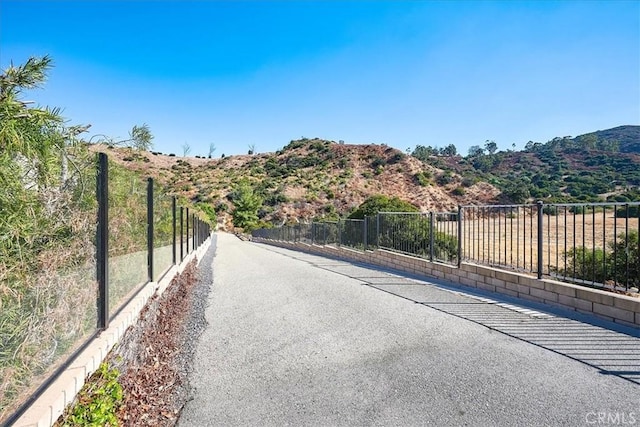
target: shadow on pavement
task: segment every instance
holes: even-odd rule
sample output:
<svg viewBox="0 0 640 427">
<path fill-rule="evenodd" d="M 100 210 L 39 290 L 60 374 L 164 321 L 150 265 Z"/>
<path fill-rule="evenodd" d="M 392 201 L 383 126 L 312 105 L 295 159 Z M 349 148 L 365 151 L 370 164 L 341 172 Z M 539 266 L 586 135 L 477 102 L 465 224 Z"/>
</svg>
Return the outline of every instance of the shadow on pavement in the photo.
<svg viewBox="0 0 640 427">
<path fill-rule="evenodd" d="M 315 267 L 320 268 L 361 281 L 364 285 L 413 302 L 475 323 L 517 339 L 521 340 L 575 360 L 597 369 L 602 375 L 614 375 L 631 382 L 640 385 L 640 331 L 570 311 L 487 292 L 479 291 L 452 283 L 418 277 L 376 266 L 336 259 L 260 244 L 263 248 L 306 262 Z"/>
</svg>

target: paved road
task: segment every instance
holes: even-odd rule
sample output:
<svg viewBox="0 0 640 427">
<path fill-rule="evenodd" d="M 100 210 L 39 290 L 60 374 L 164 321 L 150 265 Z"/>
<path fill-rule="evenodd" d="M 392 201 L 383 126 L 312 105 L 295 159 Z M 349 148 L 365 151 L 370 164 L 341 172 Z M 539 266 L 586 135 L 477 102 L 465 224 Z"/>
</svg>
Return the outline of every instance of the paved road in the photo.
<svg viewBox="0 0 640 427">
<path fill-rule="evenodd" d="M 448 290 L 442 286 L 344 262 L 239 240 L 229 234 L 219 234 L 213 266 L 214 276 L 206 317 L 208 324 L 198 344 L 191 381 L 195 393 L 181 415 L 179 426 L 312 425 L 460 425 L 477 426 L 640 425 L 640 338 L 537 311 Z"/>
</svg>

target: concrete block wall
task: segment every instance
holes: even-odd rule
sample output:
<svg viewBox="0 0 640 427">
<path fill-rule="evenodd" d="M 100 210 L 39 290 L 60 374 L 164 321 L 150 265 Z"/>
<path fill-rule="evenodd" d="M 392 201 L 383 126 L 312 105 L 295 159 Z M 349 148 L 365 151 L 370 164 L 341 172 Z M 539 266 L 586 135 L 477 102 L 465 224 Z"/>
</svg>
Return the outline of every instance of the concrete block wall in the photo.
<svg viewBox="0 0 640 427">
<path fill-rule="evenodd" d="M 257 241 L 297 250 L 328 256 L 377 265 L 406 272 L 412 274 L 436 278 L 487 291 L 493 292 L 596 316 L 609 321 L 640 329 L 640 298 L 561 282 L 548 279 L 538 279 L 532 276 L 479 265 L 463 263 L 459 267 L 430 261 L 407 255 L 379 249 L 361 252 L 349 248 L 277 241 L 253 238 Z"/>
</svg>

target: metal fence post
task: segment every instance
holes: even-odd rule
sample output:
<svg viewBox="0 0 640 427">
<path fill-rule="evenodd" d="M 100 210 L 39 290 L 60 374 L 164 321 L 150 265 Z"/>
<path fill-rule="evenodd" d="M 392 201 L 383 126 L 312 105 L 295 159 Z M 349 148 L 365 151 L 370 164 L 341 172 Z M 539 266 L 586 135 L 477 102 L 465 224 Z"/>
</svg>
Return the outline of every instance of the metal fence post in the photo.
<svg viewBox="0 0 640 427">
<path fill-rule="evenodd" d="M 434 221 L 434 213 L 430 211 L 429 216 L 430 227 L 429 236 L 429 253 L 430 261 L 433 262 L 434 258 L 435 247 L 435 242 Z"/>
<path fill-rule="evenodd" d="M 380 247 L 380 212 L 376 213 L 376 245 L 379 250 Z"/>
<path fill-rule="evenodd" d="M 199 245 L 199 239 L 198 235 L 199 231 L 199 218 L 197 218 L 194 213 L 193 228 L 193 235 L 194 233 L 193 246 L 195 250 Z"/>
<path fill-rule="evenodd" d="M 185 216 L 186 218 L 186 230 L 185 234 L 186 238 L 186 254 L 188 255 L 190 251 L 189 239 L 190 235 L 189 220 L 189 208 L 186 208 Z"/>
<path fill-rule="evenodd" d="M 537 205 L 537 242 L 537 278 L 542 280 L 543 272 L 543 202 L 538 200 Z"/>
<path fill-rule="evenodd" d="M 363 236 L 364 250 L 366 251 L 368 247 L 368 240 L 367 231 L 368 217 L 366 216 L 364 216 L 363 227 Z"/>
<path fill-rule="evenodd" d="M 181 205 L 180 210 L 180 261 L 181 263 L 184 258 L 184 209 Z"/>
<path fill-rule="evenodd" d="M 462 231 L 463 223 L 463 211 L 462 206 L 458 206 L 458 234 L 458 242 L 457 265 L 460 269 L 462 260 L 463 246 L 463 241 L 462 237 L 463 235 Z"/>
<path fill-rule="evenodd" d="M 176 265 L 177 257 L 177 235 L 176 237 L 177 231 L 177 226 L 176 203 L 176 198 L 174 195 L 172 198 L 172 230 L 173 234 L 172 239 L 172 257 L 173 265 Z"/>
<path fill-rule="evenodd" d="M 98 153 L 98 169 L 96 185 L 96 195 L 98 204 L 97 245 L 97 280 L 98 284 L 97 317 L 97 325 L 98 329 L 107 329 L 109 322 L 108 279 L 108 216 L 108 156 L 104 153 Z"/>
<path fill-rule="evenodd" d="M 148 254 L 147 258 L 148 276 L 148 281 L 152 283 L 154 275 L 153 267 L 154 229 L 154 202 L 153 179 L 148 177 L 147 182 L 147 250 Z"/>
</svg>

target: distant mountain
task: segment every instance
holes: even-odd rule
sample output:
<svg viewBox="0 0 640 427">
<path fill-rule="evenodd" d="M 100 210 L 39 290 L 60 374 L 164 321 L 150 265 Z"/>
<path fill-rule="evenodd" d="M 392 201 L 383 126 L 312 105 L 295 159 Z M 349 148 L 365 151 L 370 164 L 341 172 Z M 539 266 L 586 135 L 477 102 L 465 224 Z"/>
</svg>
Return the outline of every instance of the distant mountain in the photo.
<svg viewBox="0 0 640 427">
<path fill-rule="evenodd" d="M 546 143 L 529 142 L 523 151 L 496 151 L 490 140 L 484 148 L 476 147 L 469 156 L 445 156 L 440 152 L 434 155 L 434 149 L 417 146 L 414 155 L 446 171 L 451 171 L 468 179 L 487 181 L 502 190 L 500 198 L 503 203 L 522 203 L 536 200 L 565 203 L 569 202 L 640 201 L 640 126 L 621 126 L 616 128 L 590 133 L 576 137 L 557 137 Z"/>
<path fill-rule="evenodd" d="M 574 139 L 579 142 L 581 141 L 588 140 L 595 137 L 596 142 L 617 142 L 619 145 L 619 151 L 623 153 L 633 153 L 640 154 L 640 126 L 626 125 L 605 130 L 601 130 L 578 136 Z"/>
<path fill-rule="evenodd" d="M 250 155 L 238 155 L 215 159 L 184 157 L 94 145 L 92 150 L 107 152 L 112 160 L 129 168 L 157 178 L 169 186 L 173 192 L 191 200 L 196 207 L 206 205 L 213 206 L 221 223 L 230 226 L 236 190 L 241 182 L 248 184 L 263 201 L 259 216 L 262 221 L 277 223 L 304 221 L 315 219 L 334 220 L 349 214 L 365 200 L 374 195 L 394 196 L 411 203 L 425 211 L 450 212 L 461 204 L 492 203 L 500 193 L 496 187 L 484 181 L 465 180 L 453 171 L 445 171 L 386 145 L 372 144 L 364 145 L 346 144 L 318 139 L 303 139 L 292 141 L 276 153 L 257 153 Z"/>
<path fill-rule="evenodd" d="M 545 143 L 529 142 L 523 151 L 499 151 L 490 143 L 467 156 L 457 155 L 455 147 L 439 150 L 418 145 L 411 156 L 385 145 L 353 145 L 318 139 L 294 140 L 277 152 L 209 159 L 201 157 L 183 157 L 95 145 L 92 150 L 108 152 L 112 160 L 164 182 L 173 192 L 190 200 L 204 211 L 214 208 L 221 223 L 230 226 L 238 184 L 244 182 L 263 200 L 259 215 L 261 221 L 276 223 L 303 221 L 314 219 L 334 220 L 347 215 L 371 195 L 395 196 L 412 203 L 424 211 L 450 211 L 461 204 L 522 203 L 542 200 L 549 203 L 558 202 L 640 201 L 640 126 L 621 126 L 616 128 L 589 133 L 575 138 L 559 137 Z"/>
</svg>

